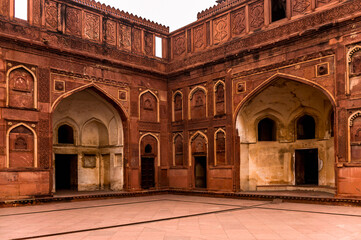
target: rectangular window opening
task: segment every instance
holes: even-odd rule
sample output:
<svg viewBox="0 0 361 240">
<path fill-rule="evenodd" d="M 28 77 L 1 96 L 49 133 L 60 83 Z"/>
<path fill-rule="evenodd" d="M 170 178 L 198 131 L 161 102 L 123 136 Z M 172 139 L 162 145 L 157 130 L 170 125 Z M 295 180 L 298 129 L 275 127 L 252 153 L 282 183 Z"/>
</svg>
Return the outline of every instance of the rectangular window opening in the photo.
<svg viewBox="0 0 361 240">
<path fill-rule="evenodd" d="M 163 57 L 162 42 L 162 38 L 156 36 L 155 38 L 156 42 L 155 45 L 156 51 L 155 55 L 157 55 L 155 56 L 161 58 Z"/>
<path fill-rule="evenodd" d="M 26 20 L 27 22 L 28 18 L 28 0 L 15 0 L 14 16 L 19 19 Z"/>
</svg>

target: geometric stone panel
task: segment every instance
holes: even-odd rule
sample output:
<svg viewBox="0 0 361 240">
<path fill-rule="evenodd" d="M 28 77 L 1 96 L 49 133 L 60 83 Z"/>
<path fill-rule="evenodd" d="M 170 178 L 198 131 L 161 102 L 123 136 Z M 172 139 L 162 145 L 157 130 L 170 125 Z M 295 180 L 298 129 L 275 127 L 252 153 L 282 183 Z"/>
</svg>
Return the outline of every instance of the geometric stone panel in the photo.
<svg viewBox="0 0 361 240">
<path fill-rule="evenodd" d="M 53 30 L 57 30 L 58 26 L 58 7 L 56 2 L 50 1 L 45 1 L 45 26 L 50 29 Z"/>
<path fill-rule="evenodd" d="M 100 20 L 99 16 L 86 12 L 85 13 L 85 17 L 84 15 L 85 21 L 84 28 L 85 38 L 90 40 L 99 41 L 100 39 Z"/>
<path fill-rule="evenodd" d="M 82 24 L 82 12 L 79 10 L 74 8 L 68 7 L 66 9 L 66 16 L 65 21 L 66 29 L 66 33 L 69 34 L 73 35 L 78 36 L 80 37 L 82 32 L 81 28 Z"/>
<path fill-rule="evenodd" d="M 250 30 L 253 31 L 262 27 L 263 27 L 264 23 L 264 7 L 263 0 L 262 2 L 258 2 L 250 4 L 249 9 L 249 18 Z"/>
</svg>

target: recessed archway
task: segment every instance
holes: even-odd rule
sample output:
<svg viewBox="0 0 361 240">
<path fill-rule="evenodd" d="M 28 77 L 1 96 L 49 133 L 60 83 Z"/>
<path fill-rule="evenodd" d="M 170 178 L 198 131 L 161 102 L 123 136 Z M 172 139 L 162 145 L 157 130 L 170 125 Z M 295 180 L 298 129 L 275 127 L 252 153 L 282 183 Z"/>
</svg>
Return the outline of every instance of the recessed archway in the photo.
<svg viewBox="0 0 361 240">
<path fill-rule="evenodd" d="M 334 139 L 329 132 L 329 126 L 321 123 L 329 122 L 329 113 L 334 109 L 334 103 L 331 96 L 319 86 L 311 85 L 307 81 L 277 76 L 266 81 L 244 99 L 238 108 L 235 124 L 240 138 L 240 163 L 240 182 L 241 190 L 264 190 L 277 186 L 296 186 L 296 174 L 300 175 L 295 168 L 295 154 L 304 149 L 316 149 L 318 155 L 311 161 L 317 161 L 311 166 L 316 166 L 318 174 L 318 180 L 312 182 L 322 186 L 335 187 L 334 164 L 335 160 L 334 147 Z M 259 135 L 263 128 L 269 129 L 267 137 Z M 270 119 L 267 124 L 263 124 L 262 119 Z M 272 120 L 275 124 L 270 124 Z"/>
</svg>

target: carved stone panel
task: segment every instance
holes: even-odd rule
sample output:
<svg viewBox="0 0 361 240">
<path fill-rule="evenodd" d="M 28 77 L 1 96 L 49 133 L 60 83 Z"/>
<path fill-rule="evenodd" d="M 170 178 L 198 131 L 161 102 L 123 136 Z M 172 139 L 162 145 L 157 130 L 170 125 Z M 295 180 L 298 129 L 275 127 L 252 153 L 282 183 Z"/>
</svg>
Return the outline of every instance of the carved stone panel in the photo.
<svg viewBox="0 0 361 240">
<path fill-rule="evenodd" d="M 292 7 L 293 12 L 293 16 L 299 14 L 301 14 L 307 11 L 311 10 L 311 0 L 294 0 L 292 1 L 293 5 L 293 9 Z"/>
<path fill-rule="evenodd" d="M 9 137 L 9 168 L 30 168 L 34 166 L 34 138 L 33 134 L 29 129 L 24 126 L 20 126 L 15 128 L 10 132 Z"/>
<path fill-rule="evenodd" d="M 194 43 L 194 50 L 196 51 L 204 48 L 205 44 L 205 31 L 204 24 L 201 25 L 196 27 L 195 27 L 193 31 L 194 31 L 193 35 Z"/>
<path fill-rule="evenodd" d="M 68 7 L 66 9 L 66 17 L 65 21 L 66 29 L 66 33 L 69 34 L 77 36 L 81 36 L 82 30 L 82 12 L 79 10 L 74 8 Z"/>
<path fill-rule="evenodd" d="M 157 116 L 158 108 L 157 104 L 157 100 L 155 96 L 149 92 L 145 92 L 147 93 L 142 94 L 140 98 L 140 119 L 141 121 L 150 122 L 157 122 L 158 117 Z"/>
<path fill-rule="evenodd" d="M 99 41 L 100 39 L 100 17 L 96 15 L 86 12 L 85 11 L 84 22 L 84 28 L 85 38 L 91 40 L 95 41 Z"/>
<path fill-rule="evenodd" d="M 9 4 L 9 0 L 1 0 L 0 5 L 0 15 L 5 16 L 9 16 L 9 9 L 10 11 Z"/>
<path fill-rule="evenodd" d="M 184 156 L 183 147 L 184 143 L 183 138 L 181 135 L 177 135 L 174 140 L 174 144 L 175 158 L 175 165 L 178 166 L 183 166 L 184 162 Z"/>
<path fill-rule="evenodd" d="M 253 31 L 263 27 L 264 23 L 264 7 L 263 0 L 262 2 L 254 3 L 249 6 L 250 30 Z"/>
<path fill-rule="evenodd" d="M 356 76 L 361 75 L 361 50 L 359 50 L 353 54 L 351 60 L 350 66 L 350 70 L 351 76 Z"/>
<path fill-rule="evenodd" d="M 215 114 L 217 115 L 221 115 L 225 114 L 225 97 L 224 95 L 225 91 L 224 86 L 222 83 L 218 83 L 220 84 L 216 85 L 215 94 Z"/>
<path fill-rule="evenodd" d="M 157 156 L 158 152 L 157 140 L 154 136 L 150 135 L 146 135 L 148 136 L 143 137 L 140 145 L 141 151 L 141 156 Z"/>
<path fill-rule="evenodd" d="M 229 36 L 228 27 L 228 19 L 227 15 L 222 17 L 221 17 L 214 20 L 213 23 L 213 42 L 214 44 L 218 44 L 227 40 Z"/>
<path fill-rule="evenodd" d="M 350 128 L 350 133 L 351 161 L 354 162 L 360 162 L 361 160 L 361 116 L 359 115 L 357 115 L 351 119 Z"/>
<path fill-rule="evenodd" d="M 33 0 L 33 24 L 37 26 L 40 26 L 41 24 L 41 0 Z"/>
<path fill-rule="evenodd" d="M 146 32 L 144 34 L 144 48 L 145 54 L 149 56 L 153 56 L 154 55 L 153 52 L 154 41 L 153 34 Z"/>
<path fill-rule="evenodd" d="M 174 95 L 174 121 L 182 121 L 182 112 L 183 106 L 182 108 L 183 103 L 182 96 L 179 92 Z"/>
<path fill-rule="evenodd" d="M 25 68 L 19 68 L 12 71 L 9 76 L 9 92 L 8 90 L 9 105 L 10 107 L 25 108 L 34 108 L 34 81 L 33 77 Z"/>
<path fill-rule="evenodd" d="M 245 8 L 242 8 L 232 13 L 231 16 L 231 23 L 232 35 L 235 36 L 242 35 L 240 34 L 245 33 L 246 28 L 245 13 Z"/>
<path fill-rule="evenodd" d="M 361 92 L 361 47 L 359 46 L 354 46 L 348 54 L 347 59 L 348 57 L 348 67 L 349 71 L 348 73 L 349 83 L 351 94 L 360 94 Z"/>
<path fill-rule="evenodd" d="M 131 35 L 132 37 L 131 31 L 131 27 L 125 25 L 119 24 L 118 27 L 119 28 L 118 43 L 120 48 L 126 50 L 131 51 L 131 46 L 132 48 L 131 42 L 132 44 Z"/>
<path fill-rule="evenodd" d="M 226 153 L 225 139 L 225 135 L 224 132 L 220 131 L 216 133 L 216 161 L 216 165 L 223 165 L 227 164 L 226 159 L 225 153 Z"/>
<path fill-rule="evenodd" d="M 58 7 L 56 2 L 50 1 L 45 1 L 45 26 L 50 29 L 55 30 L 57 30 L 58 26 Z"/>
<path fill-rule="evenodd" d="M 334 1 L 337 1 L 335 0 L 317 0 L 316 3 L 316 7 L 320 7 Z"/>
<path fill-rule="evenodd" d="M 193 138 L 191 144 L 191 150 L 192 154 L 207 154 L 207 142 L 204 136 L 200 134 L 199 134 Z"/>
<path fill-rule="evenodd" d="M 115 22 L 108 20 L 106 22 L 105 36 L 105 40 L 108 44 L 112 45 L 116 45 L 116 22 Z"/>
<path fill-rule="evenodd" d="M 183 33 L 182 33 L 178 35 L 173 38 L 173 53 L 174 57 L 178 57 L 184 55 L 184 54 L 186 51 L 186 36 L 184 31 Z"/>
<path fill-rule="evenodd" d="M 132 46 L 132 51 L 136 53 L 142 53 L 142 34 L 140 29 L 133 28 L 132 31 L 133 29 Z"/>
<path fill-rule="evenodd" d="M 206 106 L 207 108 L 206 99 L 206 93 L 201 89 L 197 89 L 193 94 L 190 99 L 190 103 L 191 119 L 199 119 L 206 118 Z"/>
</svg>

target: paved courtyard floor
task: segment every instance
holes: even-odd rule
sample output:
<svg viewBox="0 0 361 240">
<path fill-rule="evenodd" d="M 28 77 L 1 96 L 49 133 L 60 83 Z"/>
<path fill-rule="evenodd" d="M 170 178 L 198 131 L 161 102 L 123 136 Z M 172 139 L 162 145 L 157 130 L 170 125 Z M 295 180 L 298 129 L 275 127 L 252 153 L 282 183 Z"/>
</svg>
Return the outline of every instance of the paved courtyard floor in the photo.
<svg viewBox="0 0 361 240">
<path fill-rule="evenodd" d="M 12 208 L 0 208 L 0 239 L 54 239 L 119 240 L 159 240 L 222 240 L 275 239 L 304 240 L 308 239 L 327 240 L 361 240 L 361 208 L 351 207 L 305 204 L 229 199 L 172 195 L 159 195 L 158 196 L 61 203 Z"/>
</svg>

